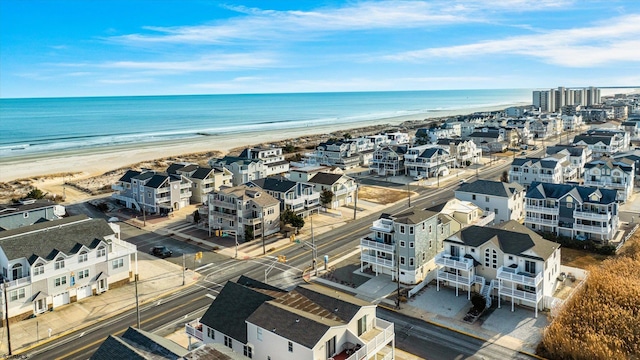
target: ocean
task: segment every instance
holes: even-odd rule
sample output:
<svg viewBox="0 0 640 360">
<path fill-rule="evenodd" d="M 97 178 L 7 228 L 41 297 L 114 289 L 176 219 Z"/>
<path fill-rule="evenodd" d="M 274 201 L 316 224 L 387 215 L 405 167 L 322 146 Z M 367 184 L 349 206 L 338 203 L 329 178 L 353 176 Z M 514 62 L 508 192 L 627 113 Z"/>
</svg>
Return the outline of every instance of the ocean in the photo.
<svg viewBox="0 0 640 360">
<path fill-rule="evenodd" d="M 274 130 L 347 123 L 354 123 L 354 127 L 372 120 L 423 114 L 438 116 L 438 112 L 531 102 L 531 89 L 502 89 L 498 90 L 468 90 L 323 93 L 221 95 L 140 96 L 12 99 L 0 99 L 0 158 L 39 153 L 46 153 L 162 140 L 185 139 L 233 133 L 239 134 L 264 130 Z"/>
</svg>

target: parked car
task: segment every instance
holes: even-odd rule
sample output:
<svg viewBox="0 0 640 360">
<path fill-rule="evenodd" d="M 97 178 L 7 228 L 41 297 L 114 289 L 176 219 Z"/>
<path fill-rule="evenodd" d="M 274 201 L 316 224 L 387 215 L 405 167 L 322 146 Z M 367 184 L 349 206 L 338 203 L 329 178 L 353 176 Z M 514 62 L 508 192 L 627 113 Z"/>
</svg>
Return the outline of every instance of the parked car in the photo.
<svg viewBox="0 0 640 360">
<path fill-rule="evenodd" d="M 172 256 L 172 251 L 170 250 L 165 246 L 154 246 L 151 250 L 151 254 L 153 255 L 164 259 Z"/>
<path fill-rule="evenodd" d="M 415 176 L 414 175 L 413 180 L 418 181 L 423 179 L 424 177 L 425 176 L 419 174 Z"/>
</svg>

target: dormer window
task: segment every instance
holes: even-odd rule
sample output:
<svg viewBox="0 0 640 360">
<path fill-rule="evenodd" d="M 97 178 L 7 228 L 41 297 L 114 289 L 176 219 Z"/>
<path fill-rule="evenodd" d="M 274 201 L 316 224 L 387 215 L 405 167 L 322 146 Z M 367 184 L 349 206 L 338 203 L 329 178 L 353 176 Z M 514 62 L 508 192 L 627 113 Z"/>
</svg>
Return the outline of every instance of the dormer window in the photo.
<svg viewBox="0 0 640 360">
<path fill-rule="evenodd" d="M 106 251 L 105 247 L 102 246 L 98 248 L 96 252 L 96 257 L 101 257 L 106 256 Z"/>
<path fill-rule="evenodd" d="M 40 275 L 44 273 L 44 265 L 41 263 L 37 263 L 33 268 L 33 275 L 35 276 Z"/>
<path fill-rule="evenodd" d="M 64 258 L 61 258 L 61 257 L 57 259 L 56 258 L 54 266 L 55 270 L 63 269 L 65 267 L 65 263 Z"/>
<path fill-rule="evenodd" d="M 82 251 L 78 256 L 78 261 L 79 263 L 86 262 L 88 259 L 88 255 L 86 251 Z"/>
</svg>

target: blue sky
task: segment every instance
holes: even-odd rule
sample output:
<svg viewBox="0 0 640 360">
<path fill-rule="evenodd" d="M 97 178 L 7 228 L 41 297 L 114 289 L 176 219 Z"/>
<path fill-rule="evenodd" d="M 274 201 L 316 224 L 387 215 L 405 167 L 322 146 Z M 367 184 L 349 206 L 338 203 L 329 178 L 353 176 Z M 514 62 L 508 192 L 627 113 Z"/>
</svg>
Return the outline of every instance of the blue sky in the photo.
<svg viewBox="0 0 640 360">
<path fill-rule="evenodd" d="M 530 0 L 338 1 L 179 1 L 161 0 L 57 1 L 1 0 L 0 5 L 0 97 L 38 97 L 297 92 L 511 88 L 541 88 L 563 86 L 640 86 L 640 1 Z"/>
</svg>

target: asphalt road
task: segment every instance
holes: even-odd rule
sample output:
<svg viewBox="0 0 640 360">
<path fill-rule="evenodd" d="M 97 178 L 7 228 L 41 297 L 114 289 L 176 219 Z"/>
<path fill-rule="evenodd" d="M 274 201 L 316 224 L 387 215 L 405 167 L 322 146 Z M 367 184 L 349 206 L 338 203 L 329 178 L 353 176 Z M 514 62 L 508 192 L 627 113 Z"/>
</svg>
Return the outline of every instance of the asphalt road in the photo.
<svg viewBox="0 0 640 360">
<path fill-rule="evenodd" d="M 265 270 L 275 263 L 272 257 L 241 261 L 233 260 L 206 251 L 206 257 L 202 260 L 200 273 L 204 275 L 196 285 L 140 308 L 141 329 L 165 335 L 181 327 L 187 322 L 200 316 L 210 304 L 213 298 L 227 281 L 245 275 L 265 281 Z M 88 359 L 108 335 L 120 335 L 130 326 L 136 326 L 136 311 L 129 311 L 95 325 L 81 332 L 73 333 L 44 345 L 29 352 L 29 359 Z M 314 237 L 319 256 L 338 257 L 353 250 L 359 243 L 359 239 L 370 232 L 371 223 L 380 216 L 378 212 L 350 222 L 339 228 Z M 496 353 L 492 355 L 484 355 L 484 348 L 490 344 L 456 333 L 454 341 L 430 340 L 424 343 L 429 355 L 425 358 L 444 359 L 462 359 L 480 354 L 478 358 L 514 358 Z M 299 244 L 277 253 L 287 255 L 287 264 L 276 263 L 266 279 L 270 284 L 289 289 L 302 282 L 301 271 L 311 264 L 311 250 Z M 181 254 L 201 251 L 195 246 L 122 224 L 122 238 L 139 246 L 140 251 L 146 251 L 155 244 L 167 245 L 175 249 L 172 261 L 181 261 Z M 458 183 L 437 189 L 420 190 L 420 195 L 411 199 L 411 205 L 422 209 L 450 199 Z M 449 331 L 430 324 L 431 330 L 422 330 L 424 323 L 405 332 L 406 338 L 412 336 L 412 341 L 398 341 L 397 347 L 412 352 L 419 351 L 420 339 Z M 479 178 L 496 179 L 510 165 L 507 163 L 482 172 Z M 397 204 L 383 211 L 387 213 L 396 213 L 408 208 L 408 202 Z M 402 330 L 407 322 L 396 325 L 396 331 Z M 438 350 L 431 351 L 431 346 Z"/>
</svg>

